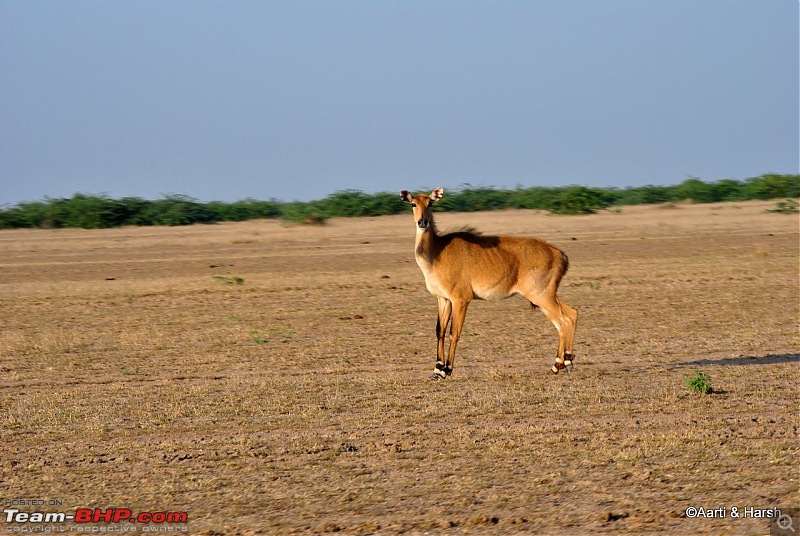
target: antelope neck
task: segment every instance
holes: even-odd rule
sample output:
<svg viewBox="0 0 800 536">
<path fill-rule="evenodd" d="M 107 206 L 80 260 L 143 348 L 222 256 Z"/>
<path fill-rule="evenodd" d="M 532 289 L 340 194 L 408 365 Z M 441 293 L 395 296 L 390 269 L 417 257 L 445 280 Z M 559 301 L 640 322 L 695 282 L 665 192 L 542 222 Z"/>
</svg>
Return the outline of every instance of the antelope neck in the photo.
<svg viewBox="0 0 800 536">
<path fill-rule="evenodd" d="M 430 224 L 428 228 L 422 231 L 418 230 L 416 237 L 416 244 L 415 251 L 417 256 L 423 257 L 430 262 L 436 255 L 438 248 L 438 243 L 439 236 L 434 222 L 430 219 Z"/>
</svg>

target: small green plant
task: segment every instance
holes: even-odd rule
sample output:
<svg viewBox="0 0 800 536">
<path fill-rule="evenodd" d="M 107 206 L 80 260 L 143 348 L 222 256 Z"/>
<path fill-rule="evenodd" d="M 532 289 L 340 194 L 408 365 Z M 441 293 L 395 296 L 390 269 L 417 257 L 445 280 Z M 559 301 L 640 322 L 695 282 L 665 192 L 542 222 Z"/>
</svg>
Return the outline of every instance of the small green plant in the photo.
<svg viewBox="0 0 800 536">
<path fill-rule="evenodd" d="M 253 342 L 260 345 L 269 344 L 273 340 L 282 340 L 285 342 L 293 337 L 293 331 L 284 327 L 269 327 L 267 336 L 261 336 L 262 331 L 255 329 L 249 330 L 249 334 Z"/>
<path fill-rule="evenodd" d="M 244 279 L 238 276 L 231 276 L 215 275 L 211 278 L 227 285 L 240 285 L 244 284 Z"/>
<path fill-rule="evenodd" d="M 269 343 L 269 339 L 262 337 L 256 329 L 251 329 L 249 333 L 253 342 L 260 345 L 268 344 Z"/>
<path fill-rule="evenodd" d="M 775 208 L 767 210 L 767 212 L 772 213 L 791 214 L 795 214 L 800 212 L 800 204 L 796 201 L 792 199 L 788 199 L 786 200 L 777 202 L 775 205 Z"/>
<path fill-rule="evenodd" d="M 703 394 L 709 394 L 713 392 L 713 389 L 710 382 L 710 376 L 707 374 L 699 370 L 695 370 L 693 376 L 684 378 L 684 382 L 691 391 Z"/>
</svg>

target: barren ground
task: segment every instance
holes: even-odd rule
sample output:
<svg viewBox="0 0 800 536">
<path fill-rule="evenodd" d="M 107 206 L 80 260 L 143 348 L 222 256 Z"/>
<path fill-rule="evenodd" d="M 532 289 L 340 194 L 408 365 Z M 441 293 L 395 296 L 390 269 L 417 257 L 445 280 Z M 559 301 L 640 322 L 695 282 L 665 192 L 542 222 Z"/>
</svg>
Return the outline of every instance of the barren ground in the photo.
<svg viewBox="0 0 800 536">
<path fill-rule="evenodd" d="M 332 220 L 326 225 L 285 227 L 274 221 L 171 228 L 0 231 L 0 499 L 63 499 L 67 513 L 83 507 L 188 512 L 191 534 L 375 533 L 380 534 L 592 534 L 768 534 L 766 519 L 731 519 L 730 508 L 798 507 L 798 387 L 800 359 L 797 216 L 765 213 L 774 201 L 733 204 L 632 207 L 592 216 L 557 217 L 525 211 L 437 215 L 440 229 L 470 224 L 487 233 L 540 236 L 566 250 L 572 263 L 559 295 L 580 311 L 574 373 L 549 374 L 557 343 L 555 328 L 522 298 L 471 304 L 453 378 L 436 384 L 428 380 L 435 361 L 436 306 L 413 259 L 414 228 L 411 216 Z M 710 374 L 714 394 L 691 393 L 683 380 L 697 369 Z M 725 519 L 687 519 L 687 507 L 727 508 Z"/>
</svg>

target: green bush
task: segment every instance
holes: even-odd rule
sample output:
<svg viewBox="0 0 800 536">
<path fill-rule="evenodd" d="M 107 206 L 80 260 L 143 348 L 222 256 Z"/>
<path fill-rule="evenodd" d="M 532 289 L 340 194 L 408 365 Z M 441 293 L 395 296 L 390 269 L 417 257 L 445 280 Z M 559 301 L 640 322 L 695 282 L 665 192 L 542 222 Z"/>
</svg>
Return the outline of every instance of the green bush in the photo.
<svg viewBox="0 0 800 536">
<path fill-rule="evenodd" d="M 446 194 L 441 201 L 437 203 L 438 209 L 443 211 L 470 212 L 496 210 L 512 207 L 513 191 L 484 188 L 474 188 L 467 186 L 466 188 Z"/>
<path fill-rule="evenodd" d="M 774 208 L 766 211 L 772 213 L 791 214 L 795 214 L 800 212 L 800 206 L 796 200 L 790 199 L 786 199 L 788 200 L 777 202 Z"/>
<path fill-rule="evenodd" d="M 591 214 L 606 208 L 612 204 L 613 197 L 608 193 L 596 188 L 589 188 L 581 186 L 572 186 L 565 189 L 553 200 L 549 210 L 555 214 Z"/>
<path fill-rule="evenodd" d="M 515 191 L 515 204 L 516 208 L 532 209 L 537 210 L 548 210 L 554 205 L 562 190 L 558 188 L 533 187 L 535 188 L 519 189 Z"/>
<path fill-rule="evenodd" d="M 673 198 L 676 200 L 691 200 L 697 203 L 710 203 L 719 201 L 715 194 L 715 188 L 711 183 L 707 183 L 695 178 L 690 178 L 674 188 Z"/>
<path fill-rule="evenodd" d="M 284 207 L 284 213 L 283 220 L 285 224 L 293 224 L 320 225 L 325 223 L 329 217 L 322 213 L 320 207 L 310 203 L 293 202 L 288 204 Z"/>
<path fill-rule="evenodd" d="M 203 203 L 184 195 L 170 195 L 158 200 L 146 200 L 134 197 L 112 199 L 104 195 L 75 194 L 70 198 L 47 198 L 43 201 L 20 203 L 13 207 L 0 208 L 0 228 L 58 228 L 63 227 L 104 228 L 125 225 L 182 225 L 228 221 L 242 221 L 260 218 L 282 218 L 289 223 L 323 223 L 331 217 L 375 216 L 400 213 L 408 210 L 396 193 L 367 194 L 358 190 L 342 190 L 334 193 L 321 200 L 288 203 L 247 199 L 230 203 L 219 202 Z M 614 206 L 673 202 L 690 199 L 700 203 L 737 200 L 790 198 L 775 210 L 792 212 L 791 199 L 800 197 L 800 175 L 765 174 L 742 181 L 728 179 L 709 183 L 692 177 L 675 186 L 648 185 L 634 188 L 589 188 L 584 186 L 519 188 L 511 190 L 466 186 L 446 193 L 442 200 L 434 205 L 436 211 L 468 212 L 516 208 L 546 210 L 556 214 L 589 214 Z"/>
<path fill-rule="evenodd" d="M 691 391 L 703 394 L 709 394 L 713 392 L 713 389 L 710 382 L 711 380 L 709 375 L 698 370 L 695 370 L 693 376 L 684 378 L 684 382 Z"/>
<path fill-rule="evenodd" d="M 270 218 L 277 218 L 283 216 L 283 212 L 282 205 L 278 202 L 274 201 L 261 201 L 253 199 L 247 199 L 231 203 L 227 203 L 215 201 L 207 204 L 207 206 L 212 213 L 215 221 L 243 221 L 255 219 Z"/>
<path fill-rule="evenodd" d="M 745 199 L 744 184 L 738 181 L 726 179 L 711 184 L 715 201 L 737 201 Z"/>
<path fill-rule="evenodd" d="M 768 174 L 746 180 L 745 189 L 746 199 L 772 199 L 784 197 L 791 198 L 795 198 L 800 197 L 800 175 L 786 175 Z"/>
<path fill-rule="evenodd" d="M 659 204 L 667 202 L 673 199 L 672 187 L 649 185 L 643 186 L 645 187 L 631 189 L 629 192 L 631 195 L 631 202 L 619 203 L 620 204 Z"/>
</svg>

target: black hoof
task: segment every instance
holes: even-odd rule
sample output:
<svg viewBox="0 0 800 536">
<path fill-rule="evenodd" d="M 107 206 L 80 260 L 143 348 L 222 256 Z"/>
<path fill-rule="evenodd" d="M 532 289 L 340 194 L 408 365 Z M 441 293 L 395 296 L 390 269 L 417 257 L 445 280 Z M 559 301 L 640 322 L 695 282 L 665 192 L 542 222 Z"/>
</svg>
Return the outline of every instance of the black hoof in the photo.
<svg viewBox="0 0 800 536">
<path fill-rule="evenodd" d="M 441 362 L 437 362 L 431 379 L 436 381 L 445 379 L 451 375 L 453 371 L 452 367 L 447 366 Z"/>
<path fill-rule="evenodd" d="M 439 368 L 435 369 L 431 377 L 431 381 L 442 381 L 446 379 L 447 377 L 443 369 L 437 369 Z"/>
</svg>

